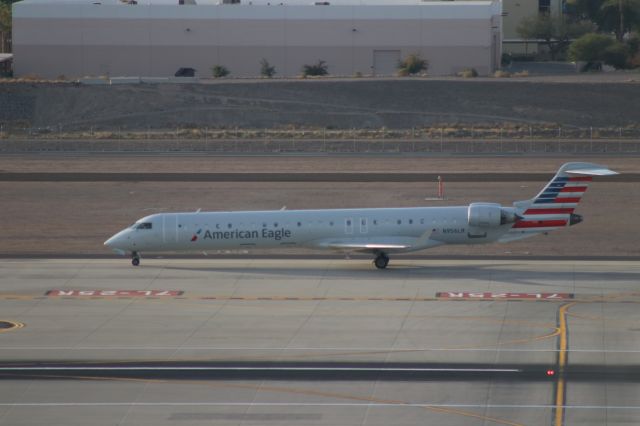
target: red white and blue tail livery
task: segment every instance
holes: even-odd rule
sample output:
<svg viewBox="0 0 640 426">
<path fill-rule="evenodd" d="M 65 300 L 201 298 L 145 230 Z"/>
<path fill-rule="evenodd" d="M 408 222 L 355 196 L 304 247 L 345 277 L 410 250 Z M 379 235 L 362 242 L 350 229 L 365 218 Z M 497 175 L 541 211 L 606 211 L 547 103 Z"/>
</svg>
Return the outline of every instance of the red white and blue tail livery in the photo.
<svg viewBox="0 0 640 426">
<path fill-rule="evenodd" d="M 537 196 L 530 200 L 514 202 L 514 206 L 520 218 L 506 235 L 499 240 L 505 242 L 525 238 L 539 233 L 552 231 L 569 225 L 574 225 L 583 221 L 582 216 L 573 213 L 592 180 L 594 176 L 604 176 L 618 174 L 604 167 L 595 164 L 574 162 L 564 164 L 553 178 L 542 190 Z"/>
<path fill-rule="evenodd" d="M 512 206 L 503 206 L 497 203 L 478 202 L 463 206 L 394 208 L 205 212 L 160 213 L 145 217 L 108 239 L 104 244 L 120 253 L 130 253 L 134 267 L 140 264 L 140 252 L 203 252 L 215 250 L 288 248 L 301 247 L 349 252 L 363 252 L 373 254 L 375 267 L 382 269 L 387 267 L 390 254 L 417 251 L 446 244 L 479 244 L 514 241 L 579 223 L 583 218 L 574 212 L 593 177 L 617 174 L 605 167 L 593 164 L 573 162 L 563 165 L 554 177 L 537 196 L 529 200 L 515 202 Z"/>
</svg>

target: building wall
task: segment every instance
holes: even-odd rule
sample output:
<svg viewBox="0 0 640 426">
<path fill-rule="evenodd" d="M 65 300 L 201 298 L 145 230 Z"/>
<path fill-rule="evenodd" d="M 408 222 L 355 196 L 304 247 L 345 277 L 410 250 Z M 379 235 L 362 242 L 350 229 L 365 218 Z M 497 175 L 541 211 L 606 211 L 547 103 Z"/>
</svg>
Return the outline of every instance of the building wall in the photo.
<svg viewBox="0 0 640 426">
<path fill-rule="evenodd" d="M 503 19 L 503 31 L 504 43 L 503 48 L 505 52 L 512 53 L 532 53 L 537 51 L 537 43 L 525 43 L 517 32 L 517 28 L 523 19 L 538 16 L 538 0 L 504 0 L 503 5 L 503 10 L 505 15 Z"/>
<path fill-rule="evenodd" d="M 191 6 L 114 4 L 110 5 L 31 3 L 27 1 L 14 5 L 14 67 L 16 75 L 35 74 L 45 77 L 54 77 L 62 74 L 69 78 L 88 75 L 133 76 L 171 76 L 180 67 L 194 67 L 200 76 L 208 76 L 213 65 L 225 65 L 235 77 L 259 76 L 259 62 L 263 57 L 276 67 L 277 76 L 295 76 L 300 74 L 302 65 L 325 60 L 332 75 L 372 74 L 374 50 L 399 50 L 402 57 L 416 52 L 430 62 L 429 74 L 448 75 L 467 67 L 475 67 L 481 75 L 492 72 L 500 52 L 500 3 L 481 2 L 465 3 L 426 3 L 422 5 L 376 6 L 316 6 L 202 5 Z"/>
</svg>

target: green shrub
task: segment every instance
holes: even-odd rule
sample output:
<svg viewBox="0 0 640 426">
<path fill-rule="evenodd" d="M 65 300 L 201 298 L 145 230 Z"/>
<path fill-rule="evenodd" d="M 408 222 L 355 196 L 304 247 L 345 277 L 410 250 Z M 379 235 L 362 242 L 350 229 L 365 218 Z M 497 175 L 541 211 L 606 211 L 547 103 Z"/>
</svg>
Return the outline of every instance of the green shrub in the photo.
<svg viewBox="0 0 640 426">
<path fill-rule="evenodd" d="M 613 66 L 617 69 L 621 69 L 629 67 L 633 56 L 633 49 L 636 47 L 633 39 L 626 44 L 622 43 L 607 35 L 594 33 L 590 33 L 583 36 L 573 42 L 569 49 L 569 55 L 571 60 L 578 61 L 585 61 L 587 63 L 582 70 L 600 69 L 602 63 Z"/>
<path fill-rule="evenodd" d="M 303 65 L 302 72 L 303 77 L 312 76 L 323 76 L 328 74 L 328 67 L 324 60 L 320 60 L 315 64 L 311 65 L 307 64 Z"/>
<path fill-rule="evenodd" d="M 628 67 L 629 53 L 627 47 L 621 43 L 616 42 L 616 43 L 610 46 L 604 50 L 602 57 L 603 62 L 608 65 L 612 66 L 617 69 L 624 69 Z"/>
<path fill-rule="evenodd" d="M 276 74 L 275 67 L 270 65 L 268 61 L 264 58 L 260 61 L 261 68 L 260 69 L 260 73 L 262 77 L 271 78 Z"/>
<path fill-rule="evenodd" d="M 604 52 L 607 48 L 613 45 L 616 41 L 611 37 L 603 34 L 593 33 L 589 33 L 579 38 L 572 43 L 569 48 L 569 58 L 574 61 L 597 62 L 602 60 Z"/>
<path fill-rule="evenodd" d="M 229 75 L 229 70 L 225 67 L 221 65 L 214 65 L 211 69 L 213 78 L 220 78 Z"/>
<path fill-rule="evenodd" d="M 429 63 L 426 59 L 422 59 L 418 54 L 409 54 L 405 59 L 400 61 L 398 65 L 398 75 L 403 76 L 414 75 L 428 70 Z"/>
</svg>

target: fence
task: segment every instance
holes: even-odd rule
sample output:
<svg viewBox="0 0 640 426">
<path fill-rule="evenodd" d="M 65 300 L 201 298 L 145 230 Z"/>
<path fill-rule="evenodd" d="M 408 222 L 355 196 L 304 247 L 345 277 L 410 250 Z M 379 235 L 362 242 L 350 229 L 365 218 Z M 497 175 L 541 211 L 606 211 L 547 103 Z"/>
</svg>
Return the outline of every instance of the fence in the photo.
<svg viewBox="0 0 640 426">
<path fill-rule="evenodd" d="M 256 129 L 176 129 L 172 131 L 149 130 L 145 131 L 120 129 L 114 132 L 92 129 L 85 133 L 57 131 L 27 128 L 20 131 L 0 132 L 0 152 L 82 151 L 87 152 L 172 152 L 249 153 L 454 153 L 465 154 L 514 153 L 613 154 L 640 153 L 640 128 L 551 128 L 530 126 L 514 128 L 455 128 L 449 127 L 394 130 L 385 129 L 369 130 L 302 129 L 290 130 Z"/>
</svg>

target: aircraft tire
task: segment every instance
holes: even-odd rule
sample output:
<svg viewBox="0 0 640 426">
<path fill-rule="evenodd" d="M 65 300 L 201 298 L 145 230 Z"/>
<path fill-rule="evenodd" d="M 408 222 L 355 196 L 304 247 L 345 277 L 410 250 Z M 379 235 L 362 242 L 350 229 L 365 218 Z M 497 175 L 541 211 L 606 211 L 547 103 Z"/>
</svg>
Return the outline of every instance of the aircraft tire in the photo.
<svg viewBox="0 0 640 426">
<path fill-rule="evenodd" d="M 384 254 L 380 254 L 375 258 L 374 262 L 375 266 L 379 269 L 385 269 L 387 266 L 389 262 L 389 257 Z"/>
<path fill-rule="evenodd" d="M 140 259 L 138 258 L 133 258 L 131 262 L 133 266 L 139 266 L 140 262 Z"/>
</svg>

